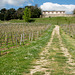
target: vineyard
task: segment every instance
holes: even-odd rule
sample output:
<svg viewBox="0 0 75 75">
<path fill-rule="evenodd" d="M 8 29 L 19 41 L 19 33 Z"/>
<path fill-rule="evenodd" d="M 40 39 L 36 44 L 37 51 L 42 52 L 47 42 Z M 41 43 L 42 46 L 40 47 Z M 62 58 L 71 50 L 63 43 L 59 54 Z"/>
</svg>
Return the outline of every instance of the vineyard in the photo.
<svg viewBox="0 0 75 75">
<path fill-rule="evenodd" d="M 19 20 L 15 20 L 2 23 L 0 23 L 0 75 L 75 75 L 75 20 L 74 16 L 73 18 L 53 17 L 55 18 L 37 18 L 35 22 L 27 23 L 23 22 Z"/>
<path fill-rule="evenodd" d="M 4 50 L 4 47 L 6 47 L 5 50 L 7 48 L 8 49 L 13 46 L 22 45 L 24 45 L 28 42 L 33 41 L 38 39 L 38 37 L 40 37 L 49 27 L 50 29 L 50 24 L 35 23 L 12 23 L 10 24 L 0 24 L 0 50 Z"/>
<path fill-rule="evenodd" d="M 65 24 L 60 26 L 62 27 L 62 28 L 66 33 L 67 34 L 75 39 L 75 24 L 71 24 L 67 25 Z"/>
</svg>

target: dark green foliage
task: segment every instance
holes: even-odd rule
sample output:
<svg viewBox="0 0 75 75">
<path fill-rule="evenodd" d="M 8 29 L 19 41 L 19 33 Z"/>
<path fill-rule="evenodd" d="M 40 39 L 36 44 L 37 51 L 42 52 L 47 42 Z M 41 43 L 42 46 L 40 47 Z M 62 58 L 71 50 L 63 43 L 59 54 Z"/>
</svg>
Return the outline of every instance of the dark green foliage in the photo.
<svg viewBox="0 0 75 75">
<path fill-rule="evenodd" d="M 4 14 L 5 14 L 6 10 L 4 7 L 3 10 L 2 8 L 0 12 Z"/>
<path fill-rule="evenodd" d="M 1 9 L 0 13 L 1 11 L 0 15 L 0 17 L 1 15 L 0 20 L 8 20 L 15 19 L 15 16 L 14 18 L 16 10 L 12 8 L 8 10 L 7 10 L 4 8 L 2 9 Z"/>
<path fill-rule="evenodd" d="M 0 13 L 0 20 L 2 20 L 3 22 L 4 18 L 4 14 L 2 13 Z"/>
<path fill-rule="evenodd" d="M 14 15 L 16 11 L 16 10 L 12 8 L 8 10 L 9 16 L 10 14 L 11 19 L 14 19 Z"/>
<path fill-rule="evenodd" d="M 31 11 L 31 18 L 39 18 L 42 13 L 41 9 L 40 8 L 39 9 L 37 5 L 33 6 L 27 6 L 24 8 L 28 7 Z"/>
<path fill-rule="evenodd" d="M 19 8 L 19 10 L 18 8 L 15 14 L 16 18 L 17 19 L 22 19 L 22 17 L 24 13 L 23 14 L 24 8 Z"/>
<path fill-rule="evenodd" d="M 29 17 L 32 18 L 39 18 L 42 13 L 41 14 L 41 9 L 37 7 L 39 6 L 36 5 L 34 6 L 27 6 L 24 8 L 19 8 L 16 10 L 13 8 L 7 10 L 6 8 L 1 9 L 0 12 L 0 20 L 3 20 L 1 21 L 5 20 L 18 19 L 22 20 L 21 19 L 23 18 L 24 12 L 23 12 L 26 7 L 28 8 L 29 13 Z"/>
<path fill-rule="evenodd" d="M 35 11 L 33 13 L 32 11 L 32 16 L 30 17 L 35 18 L 39 18 L 41 14 L 41 10 L 37 8 L 33 10 Z"/>
<path fill-rule="evenodd" d="M 73 14 L 75 14 L 75 8 L 73 11 Z"/>
<path fill-rule="evenodd" d="M 0 20 L 5 20 L 5 14 L 7 10 L 4 8 L 2 9 L 1 9 L 0 13 L 1 11 L 0 16 Z"/>
<path fill-rule="evenodd" d="M 18 19 L 22 19 L 24 8 L 20 8 L 16 10 L 13 8 L 6 10 L 8 9 L 3 8 L 2 10 L 1 8 L 0 15 L 0 20 L 5 20 Z"/>
</svg>

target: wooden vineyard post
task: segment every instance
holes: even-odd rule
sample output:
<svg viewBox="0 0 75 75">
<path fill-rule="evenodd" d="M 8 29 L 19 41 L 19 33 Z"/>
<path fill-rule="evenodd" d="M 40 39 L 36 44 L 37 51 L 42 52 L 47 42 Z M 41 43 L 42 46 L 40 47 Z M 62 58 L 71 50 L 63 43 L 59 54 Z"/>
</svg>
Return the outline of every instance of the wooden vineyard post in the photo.
<svg viewBox="0 0 75 75">
<path fill-rule="evenodd" d="M 40 36 L 41 34 L 41 29 L 40 31 Z"/>
<path fill-rule="evenodd" d="M 5 44 L 7 40 L 7 36 L 5 31 Z"/>
<path fill-rule="evenodd" d="M 11 33 L 11 38 L 12 44 L 14 44 L 13 39 L 13 33 Z"/>
<path fill-rule="evenodd" d="M 23 46 L 24 44 L 25 35 L 24 32 L 24 24 L 22 25 L 23 33 Z"/>
<path fill-rule="evenodd" d="M 24 46 L 24 41 L 25 35 L 23 32 L 23 44 Z"/>
<path fill-rule="evenodd" d="M 69 35 L 70 33 L 70 23 L 69 25 Z"/>
<path fill-rule="evenodd" d="M 22 43 L 22 33 L 21 35 L 20 46 Z"/>
<path fill-rule="evenodd" d="M 8 45 L 9 38 L 7 34 L 7 38 L 6 45 Z"/>
<path fill-rule="evenodd" d="M 75 33 L 73 25 L 72 24 L 72 28 L 74 36 L 75 36 Z"/>
<path fill-rule="evenodd" d="M 67 30 L 66 32 L 67 28 L 67 24 L 64 29 L 67 34 Z"/>
<path fill-rule="evenodd" d="M 0 57 L 1 55 L 1 49 L 0 51 Z"/>
<path fill-rule="evenodd" d="M 5 42 L 7 46 L 8 44 L 8 36 L 5 31 Z"/>
<path fill-rule="evenodd" d="M 0 36 L 0 46 L 2 46 L 2 41 Z"/>
<path fill-rule="evenodd" d="M 3 40 L 3 35 L 5 34 L 1 33 L 0 40 L 0 46 L 2 46 Z"/>
<path fill-rule="evenodd" d="M 37 39 L 39 36 L 39 32 L 37 30 Z"/>
<path fill-rule="evenodd" d="M 33 41 L 33 33 L 32 31 L 31 41 Z"/>
<path fill-rule="evenodd" d="M 29 42 L 31 39 L 31 33 L 29 33 Z"/>
<path fill-rule="evenodd" d="M 17 32 L 15 35 L 16 43 L 17 46 Z"/>
<path fill-rule="evenodd" d="M 1 36 L 0 39 L 0 46 L 2 46 Z M 0 57 L 1 55 L 1 49 L 0 51 Z"/>
</svg>

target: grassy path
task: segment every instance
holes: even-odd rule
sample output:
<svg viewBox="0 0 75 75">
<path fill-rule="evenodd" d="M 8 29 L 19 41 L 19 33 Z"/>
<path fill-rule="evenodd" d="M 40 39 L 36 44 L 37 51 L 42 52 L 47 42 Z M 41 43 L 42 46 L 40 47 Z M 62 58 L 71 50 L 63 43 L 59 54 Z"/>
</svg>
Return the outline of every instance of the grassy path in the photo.
<svg viewBox="0 0 75 75">
<path fill-rule="evenodd" d="M 74 75 L 75 74 L 75 70 L 74 66 L 75 66 L 74 60 L 73 60 L 71 55 L 66 47 L 64 47 L 61 36 L 59 30 L 59 26 L 56 25 L 56 26 L 53 31 L 51 37 L 51 38 L 45 48 L 43 48 L 43 50 L 40 54 L 40 58 L 35 61 L 34 62 L 35 66 L 34 64 L 33 69 L 30 69 L 30 74 L 27 75 Z"/>
</svg>

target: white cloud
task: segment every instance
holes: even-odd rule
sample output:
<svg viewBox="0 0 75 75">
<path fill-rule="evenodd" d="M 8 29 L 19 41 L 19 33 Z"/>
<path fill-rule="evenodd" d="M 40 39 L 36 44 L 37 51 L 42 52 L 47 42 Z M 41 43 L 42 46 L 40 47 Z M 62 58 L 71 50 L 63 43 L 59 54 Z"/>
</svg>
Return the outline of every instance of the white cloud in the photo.
<svg viewBox="0 0 75 75">
<path fill-rule="evenodd" d="M 22 6 L 24 4 L 30 4 L 30 1 L 33 2 L 35 2 L 33 0 L 1 0 L 0 3 L 0 9 L 4 7 L 6 7 L 6 5 L 10 5 L 17 6 Z"/>
<path fill-rule="evenodd" d="M 39 7 L 43 10 L 53 10 L 62 11 L 66 11 L 67 14 L 71 14 L 74 9 L 75 9 L 75 5 L 69 4 L 71 5 L 66 5 L 62 4 L 62 5 L 56 3 L 46 2 L 47 3 L 42 3 L 44 4 Z"/>
<path fill-rule="evenodd" d="M 33 4 L 30 3 L 26 5 L 30 6 Z"/>
</svg>

